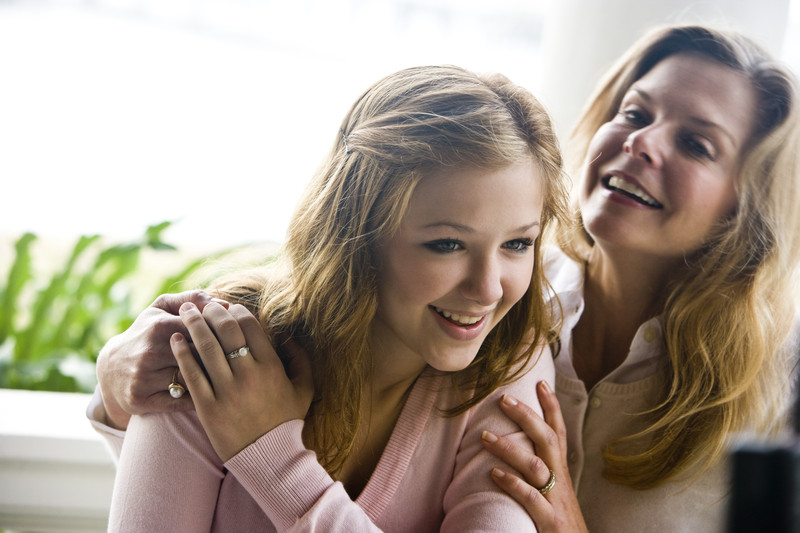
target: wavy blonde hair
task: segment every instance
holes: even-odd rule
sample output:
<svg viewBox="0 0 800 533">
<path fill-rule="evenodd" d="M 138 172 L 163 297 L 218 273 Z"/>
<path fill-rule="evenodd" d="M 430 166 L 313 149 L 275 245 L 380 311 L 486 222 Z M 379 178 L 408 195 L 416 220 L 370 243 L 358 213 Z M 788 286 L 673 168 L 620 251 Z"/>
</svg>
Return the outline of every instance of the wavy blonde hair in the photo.
<svg viewBox="0 0 800 533">
<path fill-rule="evenodd" d="M 737 71 L 749 80 L 757 94 L 756 126 L 740 158 L 737 180 L 738 204 L 731 217 L 721 222 L 700 250 L 685 259 L 688 267 L 665 291 L 662 319 L 670 362 L 662 400 L 650 414 L 650 423 L 643 431 L 610 444 L 605 451 L 606 477 L 615 482 L 639 488 L 650 488 L 700 465 L 700 473 L 724 456 L 731 435 L 743 431 L 771 435 L 784 425 L 791 393 L 794 361 L 787 344 L 796 309 L 798 262 L 800 258 L 800 126 L 797 85 L 790 71 L 773 60 L 749 38 L 696 25 L 658 28 L 639 40 L 599 83 L 571 136 L 570 169 L 576 169 L 586 158 L 591 138 L 601 125 L 614 117 L 628 88 L 663 59 L 674 54 L 697 54 Z M 573 223 L 560 234 L 562 248 L 576 260 L 584 259 L 593 242 L 584 228 L 577 208 L 573 208 Z"/>
<path fill-rule="evenodd" d="M 543 226 L 555 218 L 566 219 L 567 207 L 561 157 L 549 117 L 536 98 L 501 75 L 480 76 L 450 65 L 410 68 L 385 77 L 362 94 L 345 117 L 329 155 L 309 185 L 292 220 L 278 265 L 268 274 L 263 271 L 234 277 L 219 286 L 226 297 L 247 302 L 268 330 L 297 338 L 311 353 L 316 396 L 307 418 L 306 439 L 328 471 L 335 475 L 352 448 L 359 421 L 362 390 L 371 367 L 370 325 L 377 311 L 376 251 L 399 227 L 416 184 L 438 168 L 465 166 L 496 170 L 529 157 L 534 160 L 543 179 Z M 519 366 L 532 358 L 536 347 L 549 340 L 553 327 L 544 303 L 540 243 L 536 240 L 534 272 L 527 292 L 490 333 L 470 367 L 455 374 L 456 385 L 472 388 L 475 393 L 448 414 L 462 412 L 486 397 L 496 387 L 514 378 Z"/>
</svg>

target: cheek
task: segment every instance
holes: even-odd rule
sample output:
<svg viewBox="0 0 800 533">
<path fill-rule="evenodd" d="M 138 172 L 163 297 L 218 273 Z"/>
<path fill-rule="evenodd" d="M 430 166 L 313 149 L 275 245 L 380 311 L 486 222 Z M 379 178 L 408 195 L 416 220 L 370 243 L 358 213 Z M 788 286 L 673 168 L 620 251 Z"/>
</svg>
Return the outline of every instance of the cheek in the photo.
<svg viewBox="0 0 800 533">
<path fill-rule="evenodd" d="M 457 277 L 455 272 L 438 262 L 433 262 L 418 258 L 398 262 L 393 265 L 391 278 L 386 279 L 397 298 L 408 303 L 421 304 L 427 304 L 445 294 L 451 290 Z"/>
<path fill-rule="evenodd" d="M 715 222 L 727 217 L 733 212 L 737 204 L 737 194 L 732 179 L 725 179 L 718 176 L 711 176 L 704 180 L 694 180 L 686 186 L 693 199 L 694 209 L 706 214 L 707 217 L 714 220 Z"/>
<path fill-rule="evenodd" d="M 599 180 L 598 170 L 600 165 L 606 161 L 610 160 L 621 148 L 624 141 L 624 135 L 611 123 L 607 123 L 600 128 L 595 134 L 590 142 L 582 168 L 581 180 L 581 200 L 588 195 L 592 191 Z"/>
<path fill-rule="evenodd" d="M 733 180 L 730 180 L 721 193 L 720 212 L 720 217 L 727 217 L 733 213 L 738 203 L 738 194 Z"/>
<path fill-rule="evenodd" d="M 511 307 L 522 298 L 530 286 L 533 272 L 533 254 L 531 254 L 529 261 L 522 261 L 511 270 L 504 288 L 505 305 L 509 308 Z"/>
</svg>

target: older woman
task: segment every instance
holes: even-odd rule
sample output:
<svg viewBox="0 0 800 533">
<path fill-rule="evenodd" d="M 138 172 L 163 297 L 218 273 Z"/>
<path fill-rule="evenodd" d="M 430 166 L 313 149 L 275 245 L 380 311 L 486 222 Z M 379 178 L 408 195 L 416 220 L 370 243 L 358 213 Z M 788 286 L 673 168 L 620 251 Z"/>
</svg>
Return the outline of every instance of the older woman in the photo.
<svg viewBox="0 0 800 533">
<path fill-rule="evenodd" d="M 569 146 L 581 166 L 574 223 L 558 232 L 560 247 L 547 256 L 546 272 L 563 315 L 557 369 L 556 397 L 543 386 L 540 397 L 549 425 L 511 398 L 501 403 L 508 414 L 523 426 L 536 445 L 536 457 L 487 432 L 484 445 L 523 473 L 524 480 L 505 470 L 494 470 L 494 480 L 526 506 L 542 531 L 636 531 L 705 532 L 722 531 L 729 487 L 725 457 L 732 438 L 739 433 L 773 436 L 784 426 L 791 398 L 794 355 L 789 339 L 795 314 L 800 232 L 800 117 L 797 88 L 791 74 L 745 37 L 696 26 L 657 29 L 635 44 L 602 81 L 586 107 Z M 553 472 L 557 481 L 548 495 L 539 494 Z"/>
</svg>

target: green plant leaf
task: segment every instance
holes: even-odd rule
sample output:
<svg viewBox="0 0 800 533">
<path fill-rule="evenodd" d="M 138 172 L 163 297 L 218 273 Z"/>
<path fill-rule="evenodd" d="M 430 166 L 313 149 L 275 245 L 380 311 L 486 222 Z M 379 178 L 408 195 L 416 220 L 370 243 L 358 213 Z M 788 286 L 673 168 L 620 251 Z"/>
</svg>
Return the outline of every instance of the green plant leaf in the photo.
<svg viewBox="0 0 800 533">
<path fill-rule="evenodd" d="M 162 240 L 161 235 L 162 232 L 172 225 L 172 221 L 166 221 L 158 224 L 149 226 L 145 233 L 146 244 L 151 248 L 157 250 L 176 250 L 175 246 L 166 243 Z"/>
<path fill-rule="evenodd" d="M 63 263 L 48 279 L 37 270 L 31 256 L 31 247 L 36 238 L 33 234 L 25 234 L 15 244 L 16 253 L 5 286 L 0 288 L 0 387 L 45 390 L 90 392 L 95 384 L 94 367 L 97 354 L 107 340 L 130 326 L 142 310 L 131 302 L 137 288 L 135 275 L 139 269 L 142 250 L 151 249 L 162 253 L 173 253 L 177 248 L 163 241 L 162 235 L 172 222 L 164 222 L 149 227 L 141 238 L 122 244 L 102 245 L 98 235 L 80 236 Z M 160 294 L 174 289 L 177 283 L 184 282 L 205 265 L 243 247 L 238 246 L 201 258 L 188 260 L 185 266 L 171 276 L 157 272 L 153 272 Z"/>
<path fill-rule="evenodd" d="M 30 251 L 30 247 L 36 236 L 31 233 L 25 233 L 15 244 L 15 259 L 10 269 L 5 287 L 2 294 L 2 302 L 0 306 L 0 345 L 4 343 L 9 335 L 14 332 L 16 312 L 19 306 L 19 297 L 27 283 L 33 278 Z"/>
<path fill-rule="evenodd" d="M 81 236 L 75 245 L 63 269 L 59 272 L 53 275 L 47 287 L 38 293 L 29 322 L 28 327 L 18 333 L 14 354 L 14 360 L 19 361 L 30 359 L 40 359 L 45 355 L 39 350 L 39 346 L 46 340 L 47 333 L 47 326 L 52 323 L 53 316 L 47 317 L 57 312 L 59 303 L 66 305 L 73 296 L 68 287 L 68 281 L 72 277 L 75 265 L 78 260 L 100 236 L 92 235 L 90 236 Z"/>
</svg>

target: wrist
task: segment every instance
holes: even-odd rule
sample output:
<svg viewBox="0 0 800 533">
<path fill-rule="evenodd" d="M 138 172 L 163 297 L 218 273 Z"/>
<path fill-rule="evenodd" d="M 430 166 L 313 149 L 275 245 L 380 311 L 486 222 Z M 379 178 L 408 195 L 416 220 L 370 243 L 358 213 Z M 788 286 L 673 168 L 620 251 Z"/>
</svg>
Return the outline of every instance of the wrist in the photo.
<svg viewBox="0 0 800 533">
<path fill-rule="evenodd" d="M 126 431 L 131 415 L 127 412 L 113 399 L 113 395 L 107 395 L 103 389 L 102 384 L 100 385 L 100 391 L 105 418 L 104 422 L 108 426 L 115 429 Z"/>
<path fill-rule="evenodd" d="M 129 422 L 131 414 L 125 411 L 122 407 L 116 400 L 112 390 L 107 389 L 108 373 L 106 370 L 106 364 L 109 357 L 108 351 L 110 346 L 115 339 L 111 339 L 107 344 L 100 352 L 98 356 L 96 367 L 99 388 L 104 414 L 104 423 L 114 429 L 125 430 Z"/>
</svg>

